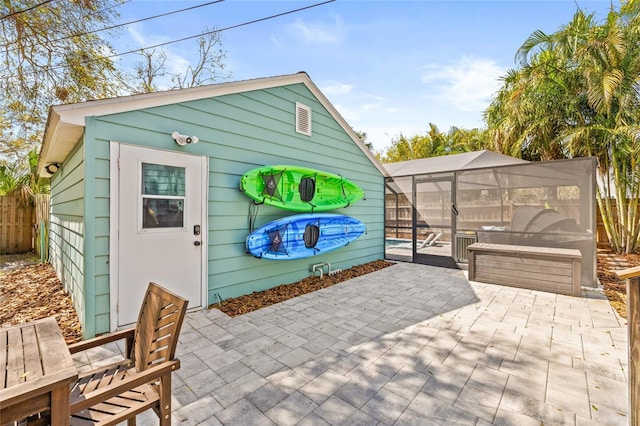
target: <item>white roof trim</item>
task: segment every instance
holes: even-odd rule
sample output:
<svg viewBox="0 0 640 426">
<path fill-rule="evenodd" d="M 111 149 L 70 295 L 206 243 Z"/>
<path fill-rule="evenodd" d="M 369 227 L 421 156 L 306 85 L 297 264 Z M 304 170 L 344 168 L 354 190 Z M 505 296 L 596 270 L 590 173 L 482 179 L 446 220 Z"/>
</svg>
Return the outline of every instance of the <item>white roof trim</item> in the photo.
<svg viewBox="0 0 640 426">
<path fill-rule="evenodd" d="M 305 72 L 300 72 L 295 74 L 216 84 L 183 89 L 165 91 L 97 100 L 65 105 L 52 106 L 49 111 L 49 116 L 45 130 L 38 169 L 42 176 L 49 177 L 44 170 L 45 164 L 62 162 L 71 151 L 84 132 L 85 118 L 92 116 L 99 116 L 119 113 L 219 96 L 301 83 L 305 84 L 383 175 L 387 176 L 387 172 L 371 152 L 360 140 L 353 130 L 313 82 Z"/>
</svg>

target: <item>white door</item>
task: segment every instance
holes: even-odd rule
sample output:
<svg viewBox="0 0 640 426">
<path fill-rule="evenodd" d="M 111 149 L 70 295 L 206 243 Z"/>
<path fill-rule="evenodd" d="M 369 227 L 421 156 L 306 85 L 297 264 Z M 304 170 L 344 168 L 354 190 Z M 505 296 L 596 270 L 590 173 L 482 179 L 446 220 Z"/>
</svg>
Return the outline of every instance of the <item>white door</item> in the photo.
<svg viewBox="0 0 640 426">
<path fill-rule="evenodd" d="M 119 148 L 118 212 L 117 323 L 117 327 L 135 323 L 148 283 L 152 281 L 187 299 L 191 308 L 202 306 L 203 280 L 204 215 L 202 190 L 205 165 L 202 157 L 172 152 L 137 147 L 121 144 Z"/>
</svg>

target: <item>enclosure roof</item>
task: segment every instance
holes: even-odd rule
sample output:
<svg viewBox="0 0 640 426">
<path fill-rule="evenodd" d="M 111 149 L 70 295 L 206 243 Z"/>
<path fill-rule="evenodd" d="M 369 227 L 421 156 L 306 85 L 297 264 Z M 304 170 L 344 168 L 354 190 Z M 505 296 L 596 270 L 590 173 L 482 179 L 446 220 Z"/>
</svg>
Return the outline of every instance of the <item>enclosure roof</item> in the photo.
<svg viewBox="0 0 640 426">
<path fill-rule="evenodd" d="M 359 138 L 351 127 L 312 81 L 306 72 L 299 72 L 294 74 L 207 85 L 202 86 L 96 100 L 50 107 L 41 150 L 38 171 L 41 176 L 50 177 L 43 167 L 52 163 L 62 163 L 82 137 L 85 129 L 85 121 L 87 117 L 108 115 L 196 100 L 296 84 L 304 84 L 314 95 L 366 156 L 383 175 L 387 175 L 386 170 Z"/>
<path fill-rule="evenodd" d="M 389 175 L 393 177 L 456 171 L 515 164 L 529 163 L 528 161 L 515 158 L 487 150 L 483 150 L 457 154 L 426 158 L 394 163 L 383 164 Z"/>
</svg>

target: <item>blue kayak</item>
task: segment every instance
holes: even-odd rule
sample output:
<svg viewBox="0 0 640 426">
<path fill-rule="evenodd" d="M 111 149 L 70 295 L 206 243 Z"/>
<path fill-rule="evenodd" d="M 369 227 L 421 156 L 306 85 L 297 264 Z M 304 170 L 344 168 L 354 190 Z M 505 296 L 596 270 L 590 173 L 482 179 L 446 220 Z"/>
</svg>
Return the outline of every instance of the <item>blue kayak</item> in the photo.
<svg viewBox="0 0 640 426">
<path fill-rule="evenodd" d="M 268 223 L 259 228 L 248 236 L 246 242 L 247 252 L 258 258 L 277 260 L 288 260 L 304 258 L 328 252 L 345 246 L 361 236 L 366 230 L 365 225 L 357 219 L 345 215 L 317 213 L 319 214 L 302 214 L 285 217 Z"/>
</svg>

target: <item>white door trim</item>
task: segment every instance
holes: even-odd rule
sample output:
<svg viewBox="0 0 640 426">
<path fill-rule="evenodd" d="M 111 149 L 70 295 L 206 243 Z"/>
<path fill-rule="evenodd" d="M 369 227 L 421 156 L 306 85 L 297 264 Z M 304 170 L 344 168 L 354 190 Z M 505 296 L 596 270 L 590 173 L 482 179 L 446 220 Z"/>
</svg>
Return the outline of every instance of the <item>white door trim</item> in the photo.
<svg viewBox="0 0 640 426">
<path fill-rule="evenodd" d="M 115 331 L 118 327 L 118 289 L 119 263 L 119 207 L 119 184 L 120 176 L 119 169 L 120 147 L 123 143 L 115 141 L 110 141 L 110 195 L 109 222 L 110 226 L 109 241 L 109 280 L 110 302 L 110 331 Z M 202 306 L 195 309 L 206 309 L 208 305 L 208 190 L 209 173 L 208 158 L 204 156 L 197 156 L 201 158 L 202 174 L 201 197 L 202 201 L 201 206 L 201 240 L 202 244 L 201 257 L 201 288 Z M 155 149 L 155 148 L 140 147 L 140 148 Z M 167 152 L 174 152 L 169 150 L 161 150 Z M 126 145 L 137 146 L 132 144 Z"/>
<path fill-rule="evenodd" d="M 208 216 L 208 204 L 209 182 L 209 162 L 207 156 L 200 156 L 201 160 L 202 179 L 201 192 L 202 207 L 201 216 L 201 239 L 203 247 L 201 251 L 201 293 L 202 307 L 199 309 L 208 309 L 209 304 L 208 299 Z"/>
<path fill-rule="evenodd" d="M 120 176 L 119 175 L 119 159 L 120 145 L 118 142 L 110 141 L 110 202 L 109 223 L 110 227 L 109 236 L 109 280 L 110 302 L 110 331 L 115 331 L 117 328 L 117 315 L 118 293 L 117 279 L 119 268 L 118 225 L 118 221 L 119 201 L 118 192 Z"/>
</svg>

